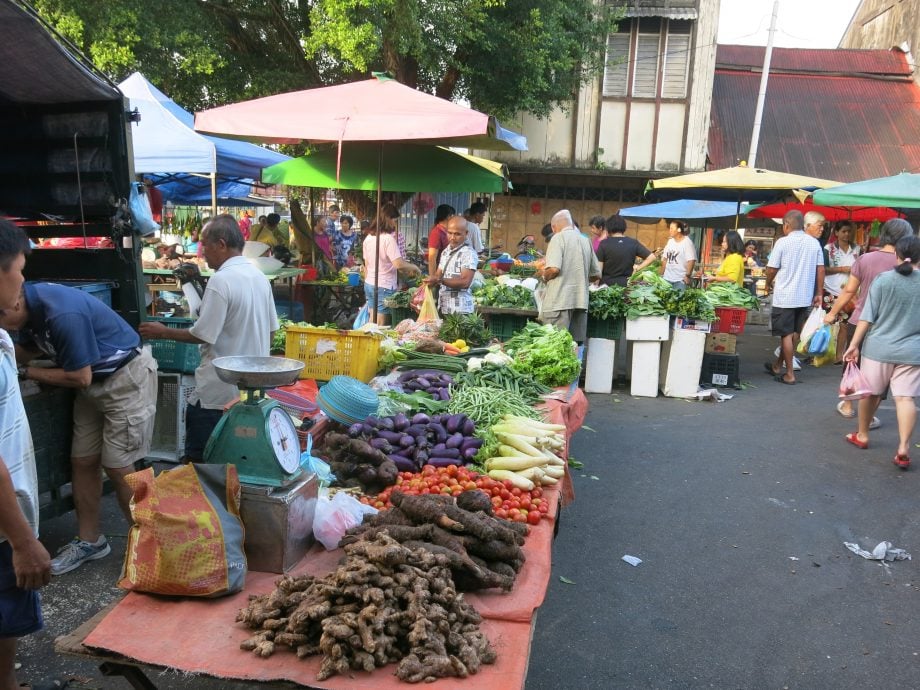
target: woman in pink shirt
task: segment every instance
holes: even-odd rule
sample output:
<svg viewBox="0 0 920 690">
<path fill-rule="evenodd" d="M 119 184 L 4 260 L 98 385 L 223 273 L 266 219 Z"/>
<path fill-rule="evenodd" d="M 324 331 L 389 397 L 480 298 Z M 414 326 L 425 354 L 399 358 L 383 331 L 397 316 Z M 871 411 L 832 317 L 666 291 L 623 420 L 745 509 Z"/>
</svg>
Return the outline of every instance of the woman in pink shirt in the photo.
<svg viewBox="0 0 920 690">
<path fill-rule="evenodd" d="M 382 226 L 378 232 L 375 220 L 368 228 L 368 233 L 362 243 L 362 253 L 364 264 L 364 290 L 368 305 L 373 305 L 375 284 L 377 282 L 377 325 L 386 325 L 389 319 L 390 310 L 382 302 L 397 290 L 397 272 L 402 271 L 413 276 L 421 275 L 420 269 L 403 258 L 394 235 L 396 228 L 395 219 L 392 212 L 396 208 L 386 203 L 381 212 Z M 378 233 L 380 253 L 378 273 L 377 250 Z"/>
</svg>

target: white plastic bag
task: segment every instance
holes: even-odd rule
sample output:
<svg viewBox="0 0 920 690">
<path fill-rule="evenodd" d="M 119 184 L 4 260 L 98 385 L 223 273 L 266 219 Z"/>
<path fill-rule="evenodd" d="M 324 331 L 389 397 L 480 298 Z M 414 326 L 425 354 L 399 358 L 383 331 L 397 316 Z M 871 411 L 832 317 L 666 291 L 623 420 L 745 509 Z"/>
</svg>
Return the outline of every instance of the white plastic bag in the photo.
<svg viewBox="0 0 920 690">
<path fill-rule="evenodd" d="M 824 318 L 827 312 L 819 307 L 815 307 L 809 315 L 800 333 L 800 342 L 808 342 L 815 332 L 824 325 Z"/>
<path fill-rule="evenodd" d="M 360 524 L 366 514 L 375 514 L 379 511 L 373 507 L 363 504 L 352 496 L 339 490 L 330 500 L 326 495 L 318 497 L 314 516 L 313 527 L 314 536 L 328 550 L 335 550 L 347 530 Z"/>
</svg>

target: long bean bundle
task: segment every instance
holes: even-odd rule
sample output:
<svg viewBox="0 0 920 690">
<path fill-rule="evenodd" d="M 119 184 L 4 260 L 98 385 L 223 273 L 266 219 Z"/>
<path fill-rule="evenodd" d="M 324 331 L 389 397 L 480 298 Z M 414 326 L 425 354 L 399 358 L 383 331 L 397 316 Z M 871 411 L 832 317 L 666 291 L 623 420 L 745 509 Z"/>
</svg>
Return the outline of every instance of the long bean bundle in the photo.
<svg viewBox="0 0 920 690">
<path fill-rule="evenodd" d="M 485 364 L 480 368 L 454 375 L 454 389 L 472 386 L 498 388 L 518 394 L 528 403 L 533 404 L 540 401 L 542 395 L 549 393 L 552 389 L 540 383 L 529 373 L 518 371 L 510 367 Z"/>
<path fill-rule="evenodd" d="M 448 411 L 453 414 L 463 413 L 473 420 L 477 429 L 486 429 L 490 428 L 500 421 L 505 415 L 520 416 L 536 419 L 541 419 L 540 414 L 519 394 L 501 388 L 480 386 L 467 386 L 452 391 Z"/>
</svg>

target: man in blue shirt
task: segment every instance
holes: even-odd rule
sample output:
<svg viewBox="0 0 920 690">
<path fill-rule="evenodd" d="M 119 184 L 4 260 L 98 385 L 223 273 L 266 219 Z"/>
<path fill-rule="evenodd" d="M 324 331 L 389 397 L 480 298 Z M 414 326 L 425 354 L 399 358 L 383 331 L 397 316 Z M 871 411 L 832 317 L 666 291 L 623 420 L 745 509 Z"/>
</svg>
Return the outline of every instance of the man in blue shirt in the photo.
<svg viewBox="0 0 920 690">
<path fill-rule="evenodd" d="M 59 575 L 111 553 L 110 545 L 100 531 L 99 516 L 102 485 L 100 466 L 113 483 L 119 504 L 127 519 L 131 521 L 129 505 L 132 493 L 124 478 L 135 470 L 134 463 L 145 457 L 149 449 L 156 409 L 157 365 L 149 351 L 142 349 L 139 335 L 114 311 L 97 298 L 78 289 L 52 283 L 26 283 L 16 306 L 0 315 L 0 327 L 19 332 L 17 359 L 21 362 L 20 377 L 34 380 L 41 384 L 76 388 L 73 412 L 73 435 L 71 451 L 72 481 L 79 535 L 52 560 L 51 573 Z M 54 363 L 49 367 L 29 366 L 38 354 L 51 358 Z"/>
</svg>

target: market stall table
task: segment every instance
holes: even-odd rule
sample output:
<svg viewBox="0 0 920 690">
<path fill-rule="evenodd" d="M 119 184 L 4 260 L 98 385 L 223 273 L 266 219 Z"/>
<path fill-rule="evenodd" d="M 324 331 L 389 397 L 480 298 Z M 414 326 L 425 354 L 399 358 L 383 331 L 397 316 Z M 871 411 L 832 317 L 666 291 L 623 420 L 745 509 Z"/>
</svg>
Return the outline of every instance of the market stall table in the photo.
<svg viewBox="0 0 920 690">
<path fill-rule="evenodd" d="M 282 650 L 266 660 L 239 649 L 239 644 L 252 633 L 235 621 L 236 612 L 246 604 L 249 595 L 270 592 L 278 574 L 249 572 L 245 589 L 235 595 L 213 600 L 177 599 L 129 592 L 120 602 L 56 641 L 56 651 L 98 661 L 109 674 L 126 672 L 143 683 L 135 687 L 154 687 L 138 667 L 168 668 L 222 678 L 265 682 L 288 681 L 315 688 L 361 688 L 406 687 L 392 675 L 395 666 L 369 673 L 354 672 L 348 676 L 335 676 L 323 682 L 314 680 L 321 662 L 320 655 L 301 660 L 295 654 Z M 548 488 L 544 494 L 551 501 L 547 519 L 534 526 L 524 548 L 527 559 L 511 593 L 489 592 L 468 593 L 465 598 L 483 615 L 482 628 L 499 654 L 495 664 L 483 666 L 475 678 L 439 678 L 438 688 L 498 688 L 524 687 L 536 611 L 545 596 L 551 569 L 551 548 L 560 508 L 574 498 L 568 476 L 557 487 Z M 587 401 L 581 389 L 557 389 L 546 404 L 550 420 L 567 425 L 567 439 L 579 428 L 587 410 Z M 333 569 L 341 555 L 341 550 L 326 552 L 316 544 L 292 573 L 323 574 Z M 141 637 L 131 633 L 140 629 L 147 631 Z"/>
</svg>

